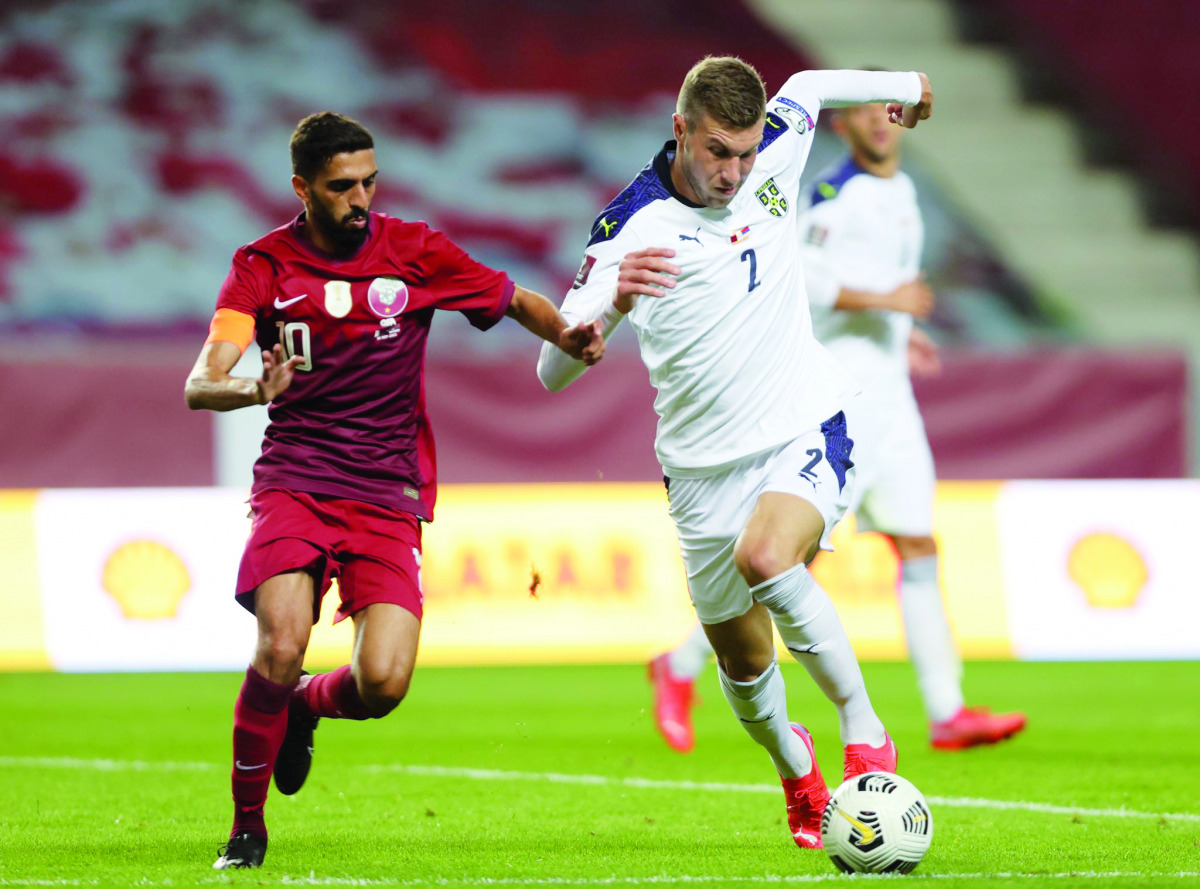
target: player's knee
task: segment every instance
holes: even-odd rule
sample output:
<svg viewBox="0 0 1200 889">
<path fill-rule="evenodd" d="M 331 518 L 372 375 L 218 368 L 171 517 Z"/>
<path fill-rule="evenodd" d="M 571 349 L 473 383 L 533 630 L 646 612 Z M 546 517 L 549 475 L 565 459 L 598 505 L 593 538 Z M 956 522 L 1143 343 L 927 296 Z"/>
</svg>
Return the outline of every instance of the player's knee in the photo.
<svg viewBox="0 0 1200 889">
<path fill-rule="evenodd" d="M 750 586 L 756 586 L 792 568 L 802 560 L 800 555 L 791 545 L 786 545 L 781 541 L 769 538 L 752 539 L 743 537 L 738 540 L 735 546 L 734 559 L 739 572 Z"/>
<path fill-rule="evenodd" d="M 257 661 L 267 668 L 267 676 L 286 676 L 292 679 L 299 676 L 302 667 L 308 639 L 285 633 L 277 633 L 259 638 Z"/>
<path fill-rule="evenodd" d="M 774 658 L 773 650 L 760 652 L 741 652 L 722 655 L 718 657 L 722 671 L 731 679 L 737 682 L 751 682 L 759 678 L 770 666 Z"/>
<path fill-rule="evenodd" d="M 380 718 L 385 716 L 397 707 L 407 694 L 411 680 L 411 673 L 372 674 L 364 672 L 359 678 L 358 691 L 367 709 L 373 718 Z"/>
</svg>

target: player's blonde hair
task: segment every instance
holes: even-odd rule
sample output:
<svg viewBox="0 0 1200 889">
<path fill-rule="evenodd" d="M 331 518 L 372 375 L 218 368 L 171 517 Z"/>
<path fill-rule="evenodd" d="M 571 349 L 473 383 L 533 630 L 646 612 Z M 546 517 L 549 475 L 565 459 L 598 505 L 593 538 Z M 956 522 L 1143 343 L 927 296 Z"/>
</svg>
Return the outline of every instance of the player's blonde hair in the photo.
<svg viewBox="0 0 1200 889">
<path fill-rule="evenodd" d="M 758 123 L 765 115 L 766 91 L 761 77 L 755 68 L 739 58 L 730 56 L 708 56 L 692 67 L 685 77 L 678 96 L 676 111 L 687 123 L 688 130 L 694 130 L 705 112 L 719 125 L 737 130 L 746 129 Z"/>
</svg>

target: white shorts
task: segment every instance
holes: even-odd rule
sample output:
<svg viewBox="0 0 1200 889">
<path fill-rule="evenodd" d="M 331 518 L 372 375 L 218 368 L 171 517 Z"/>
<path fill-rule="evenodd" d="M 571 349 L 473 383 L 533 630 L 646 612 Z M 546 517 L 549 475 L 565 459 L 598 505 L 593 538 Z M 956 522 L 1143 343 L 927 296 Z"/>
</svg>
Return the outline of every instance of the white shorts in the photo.
<svg viewBox="0 0 1200 889">
<path fill-rule="evenodd" d="M 774 449 L 749 458 L 714 476 L 667 480 L 671 515 L 674 521 L 687 574 L 689 592 L 701 623 L 717 624 L 746 613 L 753 604 L 749 586 L 739 572 L 734 561 L 734 545 L 762 494 L 773 491 L 795 495 L 813 504 L 826 522 L 820 543 L 821 549 L 832 549 L 828 541 L 834 526 L 849 506 L 855 470 L 850 454 L 853 442 L 846 437 L 845 417 L 840 413 L 818 428 Z"/>
<path fill-rule="evenodd" d="M 854 457 L 857 473 L 849 511 L 857 516 L 857 529 L 904 536 L 929 536 L 932 532 L 932 513 L 936 480 L 933 460 L 924 425 L 910 387 L 906 390 L 893 390 L 886 397 L 876 394 L 858 397 L 847 407 L 848 427 L 854 442 Z"/>
</svg>

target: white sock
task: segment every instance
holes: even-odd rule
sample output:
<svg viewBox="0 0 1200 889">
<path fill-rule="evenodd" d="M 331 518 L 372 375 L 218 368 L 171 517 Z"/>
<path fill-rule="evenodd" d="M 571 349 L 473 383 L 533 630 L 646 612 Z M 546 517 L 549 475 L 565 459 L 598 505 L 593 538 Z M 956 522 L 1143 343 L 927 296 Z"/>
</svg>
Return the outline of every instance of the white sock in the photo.
<svg viewBox="0 0 1200 889">
<path fill-rule="evenodd" d="M 668 662 L 672 676 L 681 680 L 694 681 L 704 669 L 713 653 L 713 649 L 706 636 L 702 625 L 698 621 L 685 641 L 668 653 Z"/>
<path fill-rule="evenodd" d="M 780 775 L 786 778 L 800 777 L 809 773 L 813 765 L 806 746 L 790 728 L 786 710 L 786 690 L 777 662 L 773 661 L 767 670 L 752 682 L 740 682 L 730 679 L 722 669 L 718 669 L 722 691 L 731 708 L 751 738 L 766 749 Z"/>
<path fill-rule="evenodd" d="M 930 722 L 938 722 L 948 719 L 957 713 L 964 703 L 961 687 L 962 667 L 948 622 L 938 581 L 938 559 L 937 555 L 901 561 L 900 605 L 910 658 L 916 672 L 918 684 Z"/>
<path fill-rule="evenodd" d="M 865 743 L 876 747 L 884 743 L 886 732 L 870 702 L 855 654 L 834 607 L 827 594 L 816 582 L 802 563 L 750 589 L 752 596 L 769 610 L 782 639 L 790 652 L 805 667 L 829 700 L 838 708 L 842 745 Z"/>
</svg>

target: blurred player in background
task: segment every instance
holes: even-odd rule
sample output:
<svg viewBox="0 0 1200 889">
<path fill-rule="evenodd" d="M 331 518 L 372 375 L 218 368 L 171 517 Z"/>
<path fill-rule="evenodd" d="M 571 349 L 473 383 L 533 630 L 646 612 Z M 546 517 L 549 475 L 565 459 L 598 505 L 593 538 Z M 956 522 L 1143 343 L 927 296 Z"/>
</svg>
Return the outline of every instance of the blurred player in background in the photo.
<svg viewBox="0 0 1200 889">
<path fill-rule="evenodd" d="M 568 326 L 551 302 L 473 260 L 438 231 L 370 211 L 377 173 L 371 135 L 359 123 L 324 111 L 301 120 L 291 139 L 292 184 L 305 209 L 295 220 L 238 250 L 217 301 L 211 332 L 185 385 L 190 408 L 224 410 L 269 403 L 270 419 L 251 489 L 252 529 L 239 570 L 236 599 L 257 616 L 258 642 L 234 710 L 232 790 L 235 806 L 231 835 L 214 868 L 259 867 L 268 845 L 264 808 L 272 773 L 280 793 L 299 791 L 311 766 L 314 727 L 320 717 L 362 719 L 383 717 L 398 705 L 409 689 L 421 625 L 421 522 L 433 519 L 436 459 L 424 405 L 424 345 L 435 309 L 462 311 L 475 327 L 488 329 L 507 315 L 585 365 L 601 359 L 605 345 L 597 323 Z M 352 663 L 326 674 L 301 676 L 305 649 L 333 577 L 339 578 L 340 605 L 336 618 L 352 617 L 355 637 Z M 261 379 L 231 377 L 230 372 L 253 339 L 264 352 Z"/>
<path fill-rule="evenodd" d="M 838 710 L 846 776 L 873 770 L 895 771 L 896 750 L 870 703 L 856 658 L 832 604 L 806 569 L 848 504 L 853 447 L 841 409 L 855 390 L 852 381 L 812 336 L 799 265 L 794 197 L 814 136 L 815 117 L 823 106 L 889 100 L 892 119 L 909 127 L 930 114 L 932 97 L 927 77 L 915 73 L 810 71 L 793 75 L 769 103 L 759 73 L 738 58 L 707 58 L 693 67 L 681 85 L 671 141 L 597 219 L 575 285 L 562 304 L 565 318 L 600 317 L 608 332 L 628 313 L 655 388 L 659 420 L 655 448 L 665 476 L 693 603 L 718 657 L 722 691 L 744 728 L 769 754 L 783 782 L 792 837 L 803 848 L 820 848 L 820 818 L 829 796 L 806 729 L 788 720 L 784 682 L 774 656 L 771 623 Z M 560 390 L 585 371 L 582 363 L 543 347 L 537 373 L 548 389 Z"/>
<path fill-rule="evenodd" d="M 1023 713 L 994 713 L 964 706 L 960 662 L 947 619 L 938 580 L 937 547 L 931 532 L 935 481 L 933 460 L 910 380 L 910 372 L 923 376 L 941 371 L 935 344 L 912 320 L 929 316 L 935 297 L 919 271 L 924 229 L 912 180 L 899 169 L 901 130 L 890 123 L 884 104 L 872 103 L 833 111 L 832 125 L 850 153 L 805 190 L 801 203 L 807 205 L 800 222 L 801 258 L 815 335 L 862 384 L 863 392 L 846 410 L 855 444 L 856 479 L 850 509 L 857 517 L 859 530 L 878 530 L 890 539 L 900 560 L 899 594 L 904 630 L 929 721 L 931 743 L 937 749 L 957 749 L 1000 741 L 1020 731 L 1026 723 Z M 658 729 L 673 748 L 686 752 L 695 744 L 691 716 L 693 685 L 713 650 L 697 627 L 681 646 L 654 659 L 650 665 Z"/>
</svg>

